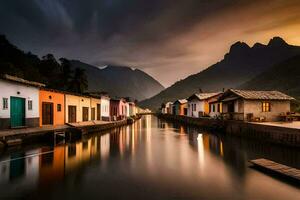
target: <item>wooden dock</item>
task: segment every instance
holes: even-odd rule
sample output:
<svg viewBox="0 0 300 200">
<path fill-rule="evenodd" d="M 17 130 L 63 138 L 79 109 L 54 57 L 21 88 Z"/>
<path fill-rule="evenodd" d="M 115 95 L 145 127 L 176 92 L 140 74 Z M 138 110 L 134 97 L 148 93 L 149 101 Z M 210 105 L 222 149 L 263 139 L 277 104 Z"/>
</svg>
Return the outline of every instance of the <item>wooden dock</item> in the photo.
<svg viewBox="0 0 300 200">
<path fill-rule="evenodd" d="M 249 162 L 253 164 L 254 166 L 273 172 L 277 174 L 282 175 L 286 177 L 292 178 L 294 180 L 300 181 L 300 170 L 295 168 L 290 167 L 267 159 L 262 158 L 260 159 L 250 160 Z"/>
</svg>

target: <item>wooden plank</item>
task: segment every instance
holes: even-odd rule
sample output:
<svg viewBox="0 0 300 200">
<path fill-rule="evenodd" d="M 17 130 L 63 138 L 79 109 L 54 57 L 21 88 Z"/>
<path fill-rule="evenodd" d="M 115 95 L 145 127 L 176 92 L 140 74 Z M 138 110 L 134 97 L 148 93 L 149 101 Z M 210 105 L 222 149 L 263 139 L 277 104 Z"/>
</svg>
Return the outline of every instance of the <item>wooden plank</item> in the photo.
<svg viewBox="0 0 300 200">
<path fill-rule="evenodd" d="M 300 181 L 300 170 L 295 168 L 290 167 L 267 159 L 262 158 L 260 159 L 250 160 L 249 162 L 253 164 L 254 165 L 272 172 L 292 178 Z"/>
</svg>

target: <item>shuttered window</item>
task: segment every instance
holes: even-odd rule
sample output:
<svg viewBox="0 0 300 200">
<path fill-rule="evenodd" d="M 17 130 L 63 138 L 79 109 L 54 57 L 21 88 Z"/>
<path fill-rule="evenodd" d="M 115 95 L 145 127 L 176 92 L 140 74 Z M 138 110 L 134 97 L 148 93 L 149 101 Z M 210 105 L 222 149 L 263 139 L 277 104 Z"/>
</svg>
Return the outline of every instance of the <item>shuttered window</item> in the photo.
<svg viewBox="0 0 300 200">
<path fill-rule="evenodd" d="M 262 112 L 270 112 L 271 110 L 271 106 L 269 102 L 262 102 Z"/>
<path fill-rule="evenodd" d="M 3 98 L 3 110 L 7 110 L 8 108 L 8 98 Z"/>
<path fill-rule="evenodd" d="M 61 104 L 57 104 L 57 111 L 60 112 L 61 112 Z"/>
<path fill-rule="evenodd" d="M 28 110 L 32 110 L 32 100 L 28 100 Z"/>
</svg>

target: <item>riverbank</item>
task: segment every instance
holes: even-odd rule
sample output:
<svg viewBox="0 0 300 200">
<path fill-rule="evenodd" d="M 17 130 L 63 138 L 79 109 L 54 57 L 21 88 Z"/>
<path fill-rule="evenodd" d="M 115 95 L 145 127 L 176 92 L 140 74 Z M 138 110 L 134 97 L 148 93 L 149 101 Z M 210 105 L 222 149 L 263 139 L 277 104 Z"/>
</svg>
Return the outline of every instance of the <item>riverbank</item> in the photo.
<svg viewBox="0 0 300 200">
<path fill-rule="evenodd" d="M 49 141 L 53 140 L 55 141 L 58 137 L 63 138 L 79 138 L 83 135 L 95 132 L 107 130 L 115 128 L 132 124 L 137 120 L 141 119 L 140 115 L 135 117 L 122 120 L 106 122 L 100 121 L 92 121 L 76 123 L 72 123 L 64 125 L 58 126 L 47 126 L 31 128 L 11 129 L 0 131 L 0 148 L 3 148 L 16 145 L 25 144 L 41 141 Z"/>
<path fill-rule="evenodd" d="M 295 147 L 300 147 L 300 129 L 296 128 L 286 127 L 263 123 L 262 124 L 258 123 L 253 123 L 240 121 L 228 120 L 218 120 L 207 118 L 193 118 L 185 116 L 179 116 L 163 114 L 159 114 L 158 117 L 166 120 L 170 120 L 188 125 L 192 125 L 201 127 L 207 129 L 241 137 L 244 137 L 256 139 L 263 141 L 279 144 Z"/>
</svg>

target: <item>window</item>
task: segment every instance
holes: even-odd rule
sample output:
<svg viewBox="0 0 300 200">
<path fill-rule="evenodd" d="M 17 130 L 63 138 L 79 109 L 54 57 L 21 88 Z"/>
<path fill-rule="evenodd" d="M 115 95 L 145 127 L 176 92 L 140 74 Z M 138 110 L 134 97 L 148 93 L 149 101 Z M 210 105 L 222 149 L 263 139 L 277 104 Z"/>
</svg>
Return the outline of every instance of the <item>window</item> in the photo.
<svg viewBox="0 0 300 200">
<path fill-rule="evenodd" d="M 8 98 L 3 98 L 3 110 L 7 110 L 8 108 Z"/>
<path fill-rule="evenodd" d="M 271 107 L 269 102 L 263 102 L 262 105 L 262 112 L 270 112 L 271 111 Z"/>
<path fill-rule="evenodd" d="M 215 112 L 215 105 L 213 103 L 213 112 Z"/>
<path fill-rule="evenodd" d="M 218 102 L 217 107 L 217 112 L 220 112 L 220 104 Z"/>
<path fill-rule="evenodd" d="M 28 100 L 28 110 L 32 110 L 33 109 L 32 106 L 32 100 Z"/>
<path fill-rule="evenodd" d="M 57 111 L 60 112 L 61 112 L 61 104 L 57 104 Z"/>
</svg>

